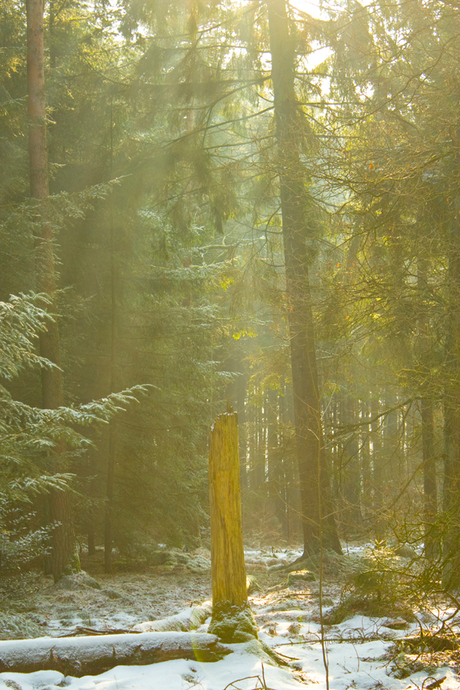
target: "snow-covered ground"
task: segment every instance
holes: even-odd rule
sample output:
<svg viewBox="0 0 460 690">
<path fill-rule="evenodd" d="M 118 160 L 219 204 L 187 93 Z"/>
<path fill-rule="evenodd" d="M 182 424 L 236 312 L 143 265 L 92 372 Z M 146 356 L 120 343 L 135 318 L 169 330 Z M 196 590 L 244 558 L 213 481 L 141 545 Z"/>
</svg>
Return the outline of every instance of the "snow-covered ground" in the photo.
<svg viewBox="0 0 460 690">
<path fill-rule="evenodd" d="M 326 688 L 325 661 L 328 668 L 329 690 L 372 690 L 424 689 L 460 690 L 458 656 L 443 657 L 432 655 L 432 665 L 419 663 L 420 668 L 403 679 L 394 676 L 398 660 L 388 654 L 393 641 L 411 634 L 411 627 L 400 630 L 392 618 L 374 618 L 358 615 L 339 624 L 325 627 L 323 650 L 319 617 L 318 583 L 299 580 L 288 583 L 285 572 L 266 569 L 295 557 L 293 552 L 265 552 L 255 549 L 246 553 L 247 568 L 262 585 L 249 599 L 257 621 L 260 640 L 280 654 L 288 665 L 279 667 L 253 643 L 229 645 L 233 652 L 218 662 L 206 663 L 198 661 L 176 660 L 144 666 L 118 666 L 98 676 L 66 677 L 55 671 L 42 671 L 26 674 L 8 672 L 0 673 L 0 690 L 57 690 L 64 687 L 74 690 L 253 690 L 260 688 L 271 690 L 292 690 L 311 685 L 321 689 Z M 45 634 L 57 636 L 83 625 L 94 628 L 129 628 L 144 621 L 176 614 L 183 608 L 203 602 L 210 594 L 210 572 L 193 573 L 181 568 L 142 574 L 131 573 L 102 581 L 102 590 L 85 589 L 61 593 L 49 584 L 36 598 L 35 610 L 29 613 Z M 326 611 L 340 595 L 339 583 L 325 584 Z M 207 621 L 199 627 L 199 632 L 207 632 Z M 419 625 L 413 623 L 412 632 L 419 632 Z M 64 615 L 66 604 L 69 612 Z"/>
</svg>

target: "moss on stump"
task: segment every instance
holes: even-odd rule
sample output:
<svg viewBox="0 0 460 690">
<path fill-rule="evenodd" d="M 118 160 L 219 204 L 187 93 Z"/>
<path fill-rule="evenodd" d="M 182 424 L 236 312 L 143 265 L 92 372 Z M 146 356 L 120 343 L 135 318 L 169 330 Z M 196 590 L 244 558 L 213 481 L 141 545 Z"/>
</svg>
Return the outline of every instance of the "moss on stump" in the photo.
<svg viewBox="0 0 460 690">
<path fill-rule="evenodd" d="M 242 607 L 234 606 L 229 603 L 214 605 L 212 619 L 208 632 L 217 636 L 223 643 L 238 643 L 245 642 L 258 638 L 257 626 L 253 614 L 248 604 Z"/>
</svg>

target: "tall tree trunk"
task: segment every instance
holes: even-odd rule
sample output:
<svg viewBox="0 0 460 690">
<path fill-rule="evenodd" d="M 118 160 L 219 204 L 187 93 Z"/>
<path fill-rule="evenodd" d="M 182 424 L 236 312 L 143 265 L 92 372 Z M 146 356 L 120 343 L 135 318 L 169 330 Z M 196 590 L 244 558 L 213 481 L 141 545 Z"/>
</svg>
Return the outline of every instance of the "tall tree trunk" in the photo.
<svg viewBox="0 0 460 690">
<path fill-rule="evenodd" d="M 113 566 L 112 560 L 113 546 L 113 520 L 114 498 L 115 475 L 116 455 L 115 430 L 113 423 L 111 421 L 109 431 L 108 456 L 106 487 L 106 498 L 104 524 L 104 571 L 111 574 Z"/>
<path fill-rule="evenodd" d="M 236 378 L 236 408 L 239 418 L 239 444 L 240 466 L 240 482 L 242 493 L 246 490 L 248 485 L 247 468 L 247 434 L 246 411 L 246 406 L 247 378 L 244 372 Z"/>
<path fill-rule="evenodd" d="M 446 342 L 446 369 L 448 377 L 444 403 L 444 437 L 445 441 L 444 458 L 444 491 L 445 535 L 443 545 L 444 568 L 443 579 L 446 587 L 459 588 L 460 582 L 459 531 L 460 527 L 460 365 L 460 223 L 454 218 L 450 237 L 448 278 L 449 284 L 449 309 Z"/>
<path fill-rule="evenodd" d="M 299 529 L 300 523 L 299 516 L 300 512 L 298 508 L 299 502 L 299 493 L 297 469 L 298 466 L 296 460 L 293 456 L 290 443 L 290 434 L 286 431 L 291 427 L 293 415 L 292 409 L 293 405 L 291 391 L 290 387 L 283 380 L 282 389 L 282 393 L 279 398 L 280 434 L 280 444 L 282 456 L 282 473 L 283 491 L 282 495 L 285 503 L 284 509 L 285 521 L 285 537 L 288 544 L 300 533 Z"/>
<path fill-rule="evenodd" d="M 48 219 L 47 206 L 49 194 L 48 160 L 46 134 L 44 51 L 44 7 L 43 0 L 27 0 L 27 81 L 28 99 L 30 188 L 31 197 L 40 201 L 37 222 L 39 229 L 36 233 L 36 285 L 38 291 L 46 294 L 50 301 L 48 308 L 51 313 L 56 314 L 56 292 L 52 226 Z M 50 494 L 50 519 L 57 524 L 53 530 L 53 538 L 51 560 L 51 569 L 55 580 L 59 579 L 64 569 L 74 555 L 75 545 L 70 495 L 68 491 L 59 491 L 53 490 Z M 63 405 L 63 390 L 60 363 L 60 342 L 57 320 L 48 322 L 46 330 L 40 336 L 40 354 L 58 366 L 42 370 L 42 403 L 44 408 L 56 408 Z M 64 447 L 56 451 L 54 459 L 54 470 L 58 472 L 66 470 L 63 459 Z"/>
<path fill-rule="evenodd" d="M 115 425 L 112 419 L 109 424 L 108 454 L 106 486 L 106 498 L 104 522 L 104 569 L 106 573 L 112 573 L 113 531 L 114 498 L 115 482 L 116 453 L 117 449 Z M 109 393 L 115 392 L 116 381 L 117 343 L 117 299 L 116 286 L 117 282 L 116 265 L 115 224 L 113 202 L 113 196 L 110 200 L 110 296 L 111 304 L 110 319 L 110 374 Z M 113 131 L 114 127 L 113 110 L 113 104 L 111 101 L 110 106 L 110 178 L 112 178 L 113 168 Z"/>
<path fill-rule="evenodd" d="M 384 501 L 384 469 L 383 446 L 382 440 L 383 436 L 382 426 L 383 422 L 380 416 L 381 410 L 379 391 L 371 392 L 371 434 L 373 450 L 372 453 L 372 477 L 373 499 L 372 503 L 373 513 L 373 524 L 376 541 L 384 540 L 387 528 Z"/>
<path fill-rule="evenodd" d="M 361 526 L 362 517 L 361 514 L 361 482 L 359 452 L 359 440 L 356 431 L 353 430 L 353 425 L 357 418 L 355 407 L 355 400 L 353 396 L 353 389 L 342 397 L 342 424 L 346 429 L 348 426 L 347 435 L 343 444 L 342 457 L 341 459 L 342 471 L 343 524 L 348 536 L 357 532 Z"/>
<path fill-rule="evenodd" d="M 309 245 L 315 236 L 316 208 L 306 189 L 306 173 L 300 159 L 300 147 L 307 125 L 296 99 L 294 84 L 294 41 L 289 31 L 285 0 L 268 0 L 270 45 L 272 60 L 272 76 L 275 106 L 276 133 L 279 152 L 278 156 L 286 281 L 294 402 L 294 409 L 298 462 L 301 487 L 304 548 L 305 554 L 319 549 L 321 533 L 324 545 L 341 552 L 332 505 L 323 438 L 309 275 Z"/>
<path fill-rule="evenodd" d="M 371 459 L 370 444 L 371 426 L 363 426 L 361 441 L 361 465 L 362 487 L 361 498 L 362 514 L 365 521 L 368 521 L 372 507 L 372 476 Z M 362 401 L 361 420 L 368 420 L 371 416 L 370 403 Z"/>
<path fill-rule="evenodd" d="M 106 482 L 106 497 L 104 523 L 104 569 L 106 573 L 112 573 L 113 531 L 114 495 L 115 483 L 116 451 L 116 432 L 113 420 L 109 422 L 108 447 L 107 473 Z M 111 330 L 110 357 L 110 393 L 114 392 L 115 388 L 116 366 L 116 301 L 115 278 L 115 259 L 113 219 L 112 218 L 111 231 Z"/>
<path fill-rule="evenodd" d="M 286 533 L 286 507 L 285 482 L 283 460 L 280 450 L 279 406 L 279 392 L 273 389 L 269 389 L 267 393 L 267 442 L 270 507 L 277 519 L 283 535 Z"/>
<path fill-rule="evenodd" d="M 424 497 L 424 537 L 425 555 L 429 558 L 433 559 L 439 554 L 439 546 L 437 536 L 433 528 L 437 513 L 437 487 L 436 464 L 434 449 L 434 431 L 433 402 L 430 396 L 424 395 L 421 400 L 422 445 L 423 475 Z"/>
<path fill-rule="evenodd" d="M 425 554 L 428 558 L 435 559 L 439 554 L 438 535 L 433 531 L 437 513 L 437 483 L 436 462 L 434 444 L 434 409 L 433 398 L 424 384 L 420 401 L 421 409 L 422 451 L 423 469 L 424 504 L 424 538 Z M 418 325 L 419 337 L 419 347 L 420 365 L 427 373 L 425 377 L 429 384 L 429 378 L 428 373 L 431 369 L 430 354 L 431 344 L 429 318 L 424 308 Z M 429 263 L 426 258 L 420 258 L 417 278 L 423 306 L 430 297 L 427 282 Z"/>
</svg>

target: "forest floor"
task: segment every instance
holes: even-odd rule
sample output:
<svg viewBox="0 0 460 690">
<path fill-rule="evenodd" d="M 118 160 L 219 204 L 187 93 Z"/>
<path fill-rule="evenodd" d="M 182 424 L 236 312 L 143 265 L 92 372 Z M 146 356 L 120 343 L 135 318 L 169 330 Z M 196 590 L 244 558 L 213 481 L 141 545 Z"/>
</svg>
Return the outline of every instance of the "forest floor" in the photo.
<svg viewBox="0 0 460 690">
<path fill-rule="evenodd" d="M 56 690 L 65 686 L 73 690 L 253 690 L 293 690 L 310 685 L 326 689 L 325 659 L 328 667 L 329 690 L 389 690 L 424 689 L 460 690 L 460 655 L 456 642 L 457 618 L 449 621 L 449 645 L 403 647 L 402 639 L 419 635 L 421 623 L 426 633 L 440 623 L 432 607 L 411 617 L 403 606 L 396 605 L 363 614 L 355 604 L 342 621 L 338 606 L 343 599 L 343 586 L 360 560 L 362 547 L 354 547 L 342 558 L 329 555 L 325 560 L 322 597 L 325 619 L 323 623 L 324 649 L 321 640 L 318 572 L 312 581 L 314 569 L 289 574 L 285 567 L 300 555 L 296 550 L 252 548 L 246 551 L 247 572 L 252 580 L 250 602 L 258 627 L 260 640 L 278 653 L 287 665 L 278 667 L 269 656 L 249 643 L 230 645 L 232 653 L 216 663 L 176 660 L 144 666 L 119 666 L 98 676 L 78 678 L 65 677 L 57 671 L 43 671 L 26 674 L 10 672 L 0 673 L 0 690 Z M 127 632 L 138 624 L 165 618 L 209 601 L 211 596 L 210 555 L 206 549 L 200 549 L 189 556 L 178 551 L 169 553 L 161 565 L 148 565 L 144 562 L 119 561 L 114 575 L 103 574 L 100 556 L 83 560 L 84 570 L 98 582 L 74 579 L 55 586 L 49 578 L 36 574 L 0 581 L 0 640 L 86 634 L 96 631 Z M 452 612 L 446 607 L 439 615 L 446 617 Z M 205 633 L 208 622 L 204 622 L 198 629 Z"/>
</svg>

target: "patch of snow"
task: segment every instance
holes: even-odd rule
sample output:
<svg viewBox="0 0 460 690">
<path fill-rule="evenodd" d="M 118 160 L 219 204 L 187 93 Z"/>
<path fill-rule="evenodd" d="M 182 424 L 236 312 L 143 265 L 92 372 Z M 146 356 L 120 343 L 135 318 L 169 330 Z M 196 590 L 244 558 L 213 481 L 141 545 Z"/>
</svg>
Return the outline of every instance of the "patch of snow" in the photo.
<svg viewBox="0 0 460 690">
<path fill-rule="evenodd" d="M 0 690 L 58 690 L 64 687 L 73 690 L 210 690 L 254 690 L 265 686 L 273 690 L 299 690 L 308 684 L 324 690 L 326 679 L 321 641 L 321 627 L 318 621 L 318 595 L 316 583 L 296 583 L 295 588 L 289 587 L 283 582 L 250 599 L 259 630 L 259 639 L 289 662 L 289 667 L 279 668 L 255 652 L 252 643 L 231 645 L 233 652 L 218 662 L 203 663 L 181 659 L 144 666 L 118 666 L 97 676 L 66 677 L 55 671 L 43 671 L 27 674 L 0 672 Z M 120 591 L 120 599 L 112 602 L 100 592 L 85 592 L 86 600 L 73 592 L 68 602 L 62 601 L 62 615 L 51 609 L 46 621 L 46 633 L 56 635 L 83 623 L 99 629 L 116 626 L 144 631 L 171 624 L 179 626 L 186 625 L 197 602 L 209 598 L 210 581 L 192 574 L 181 580 L 161 576 L 153 589 L 149 578 L 138 574 L 109 583 Z M 418 671 L 403 679 L 394 678 L 388 654 L 389 648 L 393 641 L 419 631 L 418 623 L 411 623 L 403 630 L 386 628 L 391 619 L 357 615 L 339 624 L 325 628 L 325 652 L 328 666 L 330 690 L 384 690 L 401 690 L 423 688 L 445 677 L 440 690 L 460 690 L 460 680 L 454 669 L 447 666 Z M 291 562 L 300 555 L 300 551 L 277 549 L 246 549 L 246 562 L 265 570 L 274 562 Z M 429 625 L 436 623 L 436 615 L 445 618 L 455 612 L 447 607 L 420 613 L 419 618 Z M 71 644 L 76 654 L 84 652 L 82 638 L 72 638 Z M 340 589 L 336 586 L 328 588 L 327 597 L 337 602 Z M 348 553 L 358 555 L 363 553 L 363 547 L 349 545 Z M 208 623 L 204 621 L 197 629 L 199 633 L 208 631 Z M 162 620 L 149 623 L 141 623 L 156 616 Z M 40 646 L 40 640 L 36 638 L 33 643 Z M 141 604 L 137 595 L 142 591 Z M 278 580 L 286 580 L 281 573 Z"/>
</svg>

